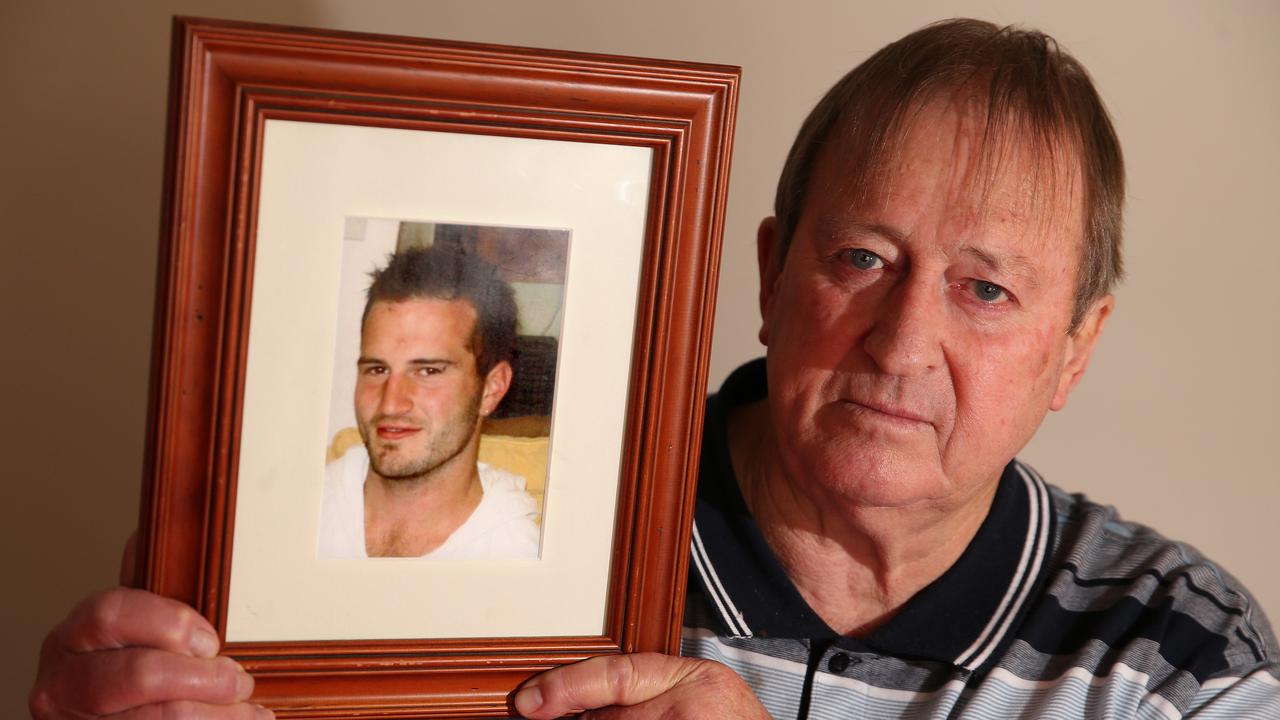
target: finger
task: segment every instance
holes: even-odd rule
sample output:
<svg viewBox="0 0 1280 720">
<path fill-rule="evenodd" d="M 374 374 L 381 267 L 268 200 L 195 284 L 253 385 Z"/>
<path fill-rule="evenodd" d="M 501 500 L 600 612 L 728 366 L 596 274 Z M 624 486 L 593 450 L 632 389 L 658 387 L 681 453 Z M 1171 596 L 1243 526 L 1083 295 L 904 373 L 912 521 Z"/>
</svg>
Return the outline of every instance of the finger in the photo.
<svg viewBox="0 0 1280 720">
<path fill-rule="evenodd" d="M 271 720 L 276 716 L 271 711 L 254 704 L 246 703 L 237 703 L 233 705 L 213 705 L 184 701 L 177 701 L 137 708 L 113 715 L 103 720 L 173 720 L 177 718 L 184 720 Z"/>
<path fill-rule="evenodd" d="M 149 647 L 201 658 L 215 657 L 221 645 L 211 624 L 191 607 L 180 602 L 144 591 L 126 588 L 114 588 L 89 597 L 78 606 L 49 638 L 59 650 L 75 653 L 126 647 Z"/>
<path fill-rule="evenodd" d="M 138 533 L 135 529 L 129 536 L 122 553 L 119 577 L 119 585 L 126 587 L 137 587 L 139 579 L 136 572 L 137 564 L 137 545 Z"/>
<path fill-rule="evenodd" d="M 534 677 L 518 690 L 513 701 L 522 716 L 535 720 L 548 719 L 614 705 L 629 706 L 643 703 L 674 687 L 693 671 L 698 661 L 652 653 L 598 656 L 575 664 L 553 669 Z"/>
<path fill-rule="evenodd" d="M 230 658 L 203 659 L 143 648 L 127 648 L 66 657 L 61 673 L 43 689 L 52 704 L 72 717 L 91 716 L 107 716 L 156 704 L 181 701 L 217 705 L 241 704 L 252 695 L 254 684 L 252 677 Z"/>
</svg>

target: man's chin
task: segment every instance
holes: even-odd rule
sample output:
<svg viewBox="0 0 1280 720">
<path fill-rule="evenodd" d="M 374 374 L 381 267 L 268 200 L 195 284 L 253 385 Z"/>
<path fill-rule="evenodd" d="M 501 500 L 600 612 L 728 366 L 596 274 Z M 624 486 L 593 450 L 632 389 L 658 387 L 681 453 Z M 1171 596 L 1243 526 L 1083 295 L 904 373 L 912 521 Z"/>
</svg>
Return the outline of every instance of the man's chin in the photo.
<svg viewBox="0 0 1280 720">
<path fill-rule="evenodd" d="M 374 464 L 371 469 L 381 478 L 388 481 L 407 481 L 419 479 L 425 475 L 425 472 L 416 468 L 384 467 L 380 468 Z"/>
<path fill-rule="evenodd" d="M 932 502 L 953 492 L 954 488 L 936 464 L 920 461 L 921 452 L 910 443 L 873 441 L 863 438 L 851 443 L 841 443 L 842 439 L 830 439 L 823 445 L 812 448 L 803 456 L 809 459 L 799 465 L 801 472 L 818 490 L 818 494 L 851 506 L 888 508 L 913 506 Z"/>
<path fill-rule="evenodd" d="M 421 477 L 425 471 L 415 463 L 406 462 L 401 459 L 394 457 L 394 450 L 383 448 L 379 449 L 376 446 L 370 449 L 370 468 L 380 477 L 387 480 L 409 480 Z"/>
</svg>

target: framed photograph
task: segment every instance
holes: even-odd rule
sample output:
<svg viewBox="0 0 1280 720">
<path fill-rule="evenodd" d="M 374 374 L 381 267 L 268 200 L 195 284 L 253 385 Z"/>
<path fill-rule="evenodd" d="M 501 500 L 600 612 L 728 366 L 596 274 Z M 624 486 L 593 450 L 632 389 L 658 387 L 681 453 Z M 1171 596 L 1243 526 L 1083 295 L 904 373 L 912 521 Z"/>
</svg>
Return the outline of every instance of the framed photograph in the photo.
<svg viewBox="0 0 1280 720">
<path fill-rule="evenodd" d="M 536 672 L 598 654 L 677 650 L 738 78 L 730 67 L 179 18 L 176 23 L 140 560 L 148 589 L 191 603 L 220 629 L 225 649 L 257 678 L 256 699 L 283 717 L 490 717 L 507 715 L 511 690 Z"/>
</svg>

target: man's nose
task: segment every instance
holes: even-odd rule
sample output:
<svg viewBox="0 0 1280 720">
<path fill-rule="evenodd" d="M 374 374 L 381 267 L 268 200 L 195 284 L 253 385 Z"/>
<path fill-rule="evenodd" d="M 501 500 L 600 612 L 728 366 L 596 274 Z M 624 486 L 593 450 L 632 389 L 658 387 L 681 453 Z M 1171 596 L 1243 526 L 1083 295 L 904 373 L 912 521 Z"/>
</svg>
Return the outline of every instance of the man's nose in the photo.
<svg viewBox="0 0 1280 720">
<path fill-rule="evenodd" d="M 943 298 L 940 289 L 926 278 L 907 276 L 891 288 L 877 307 L 873 326 L 864 341 L 864 348 L 883 373 L 906 377 L 922 375 L 941 365 L 943 361 L 942 338 L 944 317 Z"/>
<path fill-rule="evenodd" d="M 379 414 L 387 416 L 396 416 L 404 414 L 410 411 L 412 407 L 411 391 L 409 379 L 398 373 L 391 372 L 387 377 L 382 386 L 379 408 Z"/>
</svg>

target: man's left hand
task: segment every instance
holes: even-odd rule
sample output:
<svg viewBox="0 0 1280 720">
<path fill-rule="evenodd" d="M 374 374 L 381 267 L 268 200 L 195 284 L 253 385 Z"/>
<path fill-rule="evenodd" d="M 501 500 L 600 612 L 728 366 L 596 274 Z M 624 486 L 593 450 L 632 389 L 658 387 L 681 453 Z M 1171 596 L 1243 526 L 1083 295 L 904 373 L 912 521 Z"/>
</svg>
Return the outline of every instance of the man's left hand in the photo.
<svg viewBox="0 0 1280 720">
<path fill-rule="evenodd" d="M 768 720 L 769 715 L 742 679 L 725 665 L 713 661 L 669 656 L 653 653 L 641 653 L 598 657 L 547 671 L 531 679 L 518 689 L 514 697 L 515 708 L 522 716 L 531 720 L 548 720 L 582 712 L 594 720 L 622 720 L 720 718 L 732 717 L 747 720 Z"/>
</svg>

